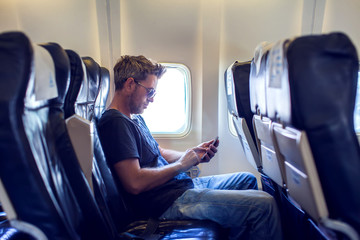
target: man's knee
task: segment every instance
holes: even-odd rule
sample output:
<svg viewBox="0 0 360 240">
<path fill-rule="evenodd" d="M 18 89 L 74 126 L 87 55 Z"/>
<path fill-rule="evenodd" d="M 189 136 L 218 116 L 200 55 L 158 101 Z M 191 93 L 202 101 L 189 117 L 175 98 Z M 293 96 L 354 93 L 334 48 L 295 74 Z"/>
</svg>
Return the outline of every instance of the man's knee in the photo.
<svg viewBox="0 0 360 240">
<path fill-rule="evenodd" d="M 245 187 L 244 189 L 253 189 L 257 190 L 258 188 L 257 182 L 257 178 L 252 173 L 248 172 L 239 172 L 241 173 L 237 173 L 241 179 L 241 181 Z"/>
<path fill-rule="evenodd" d="M 248 173 L 249 183 L 249 188 L 254 189 L 258 189 L 257 180 L 257 179 L 252 173 Z"/>
<path fill-rule="evenodd" d="M 277 206 L 277 204 L 274 198 L 269 194 L 263 191 L 258 191 L 262 193 L 260 199 L 259 198 L 259 203 L 264 211 L 269 213 L 270 214 L 276 213 L 278 211 Z"/>
</svg>

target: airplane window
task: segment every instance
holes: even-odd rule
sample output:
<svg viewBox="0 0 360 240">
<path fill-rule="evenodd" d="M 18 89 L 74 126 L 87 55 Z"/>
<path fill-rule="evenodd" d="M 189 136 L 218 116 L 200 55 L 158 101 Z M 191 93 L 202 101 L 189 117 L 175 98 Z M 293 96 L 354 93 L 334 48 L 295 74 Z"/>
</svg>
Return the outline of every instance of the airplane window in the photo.
<svg viewBox="0 0 360 240">
<path fill-rule="evenodd" d="M 359 135 L 360 133 L 360 72 L 359 70 L 358 77 L 357 93 L 355 106 L 354 119 L 355 130 Z"/>
<path fill-rule="evenodd" d="M 190 71 L 184 64 L 164 63 L 160 63 L 167 68 L 166 72 L 158 82 L 155 99 L 153 103 L 149 105 L 142 115 L 144 118 L 152 134 L 156 137 L 180 137 L 186 135 L 190 128 L 190 85 Z"/>
</svg>

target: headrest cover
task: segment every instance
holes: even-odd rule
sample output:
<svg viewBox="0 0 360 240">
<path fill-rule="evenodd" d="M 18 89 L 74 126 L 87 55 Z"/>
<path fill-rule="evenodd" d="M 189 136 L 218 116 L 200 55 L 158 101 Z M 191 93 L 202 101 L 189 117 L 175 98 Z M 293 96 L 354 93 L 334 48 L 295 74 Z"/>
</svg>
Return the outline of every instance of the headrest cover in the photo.
<svg viewBox="0 0 360 240">
<path fill-rule="evenodd" d="M 254 60 L 256 75 L 258 75 L 260 71 L 261 66 L 261 62 L 264 55 L 265 55 L 269 52 L 273 45 L 272 43 L 266 42 L 261 42 L 255 49 L 254 56 Z"/>
<path fill-rule="evenodd" d="M 107 68 L 101 67 L 101 71 L 100 88 L 98 94 L 96 98 L 94 111 L 95 113 L 95 118 L 100 119 L 101 116 L 106 107 L 106 104 L 110 88 L 110 74 Z"/>
<path fill-rule="evenodd" d="M 268 116 L 270 118 L 279 120 L 287 122 L 291 122 L 291 106 L 290 91 L 288 73 L 288 65 L 287 60 L 284 49 L 285 45 L 290 41 L 286 39 L 277 42 L 271 49 L 269 53 L 267 68 L 266 69 L 268 77 L 267 76 L 266 90 L 267 94 L 266 97 Z"/>
<path fill-rule="evenodd" d="M 67 118 L 75 114 L 75 103 L 77 99 L 79 94 L 80 88 L 84 80 L 84 73 L 85 75 L 83 63 L 80 57 L 75 51 L 71 50 L 66 50 L 66 52 L 70 61 L 71 73 L 70 83 L 69 86 L 65 99 L 64 104 L 64 108 L 65 118 Z"/>
<path fill-rule="evenodd" d="M 85 65 L 87 71 L 88 85 L 88 93 L 87 99 L 88 103 L 94 104 L 96 97 L 97 97 L 100 85 L 100 66 L 90 57 L 82 57 L 83 61 Z"/>
<path fill-rule="evenodd" d="M 235 115 L 238 116 L 238 114 L 236 102 L 235 91 L 234 78 L 232 68 L 234 64 L 235 63 L 231 64 L 225 72 L 225 87 L 227 99 L 228 106 L 228 110 L 231 115 Z"/>
<path fill-rule="evenodd" d="M 256 113 L 267 116 L 266 97 L 266 80 L 267 76 L 266 71 L 267 59 L 270 49 L 272 45 L 268 43 L 262 43 L 257 46 L 254 55 L 255 57 L 251 63 L 250 78 L 249 89 L 250 87 L 250 99 L 251 111 L 254 113 Z"/>
<path fill-rule="evenodd" d="M 33 71 L 33 50 L 30 39 L 22 32 L 7 32 L 0 34 L 0 65 L 1 63 L 0 72 L 0 103 L 16 101 L 22 105 L 24 102 L 24 97 L 27 92 L 26 90 L 28 85 L 29 77 Z M 1 113 L 6 111 L 0 111 Z"/>
<path fill-rule="evenodd" d="M 34 54 L 35 79 L 35 98 L 38 102 L 38 100 L 46 100 L 54 98 L 58 96 L 55 74 L 55 68 L 53 60 L 51 56 L 47 50 L 37 45 L 33 44 Z"/>
<path fill-rule="evenodd" d="M 83 61 L 81 61 L 81 66 L 84 74 L 83 75 L 83 79 L 76 101 L 77 104 L 86 103 L 88 102 L 88 80 L 86 67 Z"/>
</svg>

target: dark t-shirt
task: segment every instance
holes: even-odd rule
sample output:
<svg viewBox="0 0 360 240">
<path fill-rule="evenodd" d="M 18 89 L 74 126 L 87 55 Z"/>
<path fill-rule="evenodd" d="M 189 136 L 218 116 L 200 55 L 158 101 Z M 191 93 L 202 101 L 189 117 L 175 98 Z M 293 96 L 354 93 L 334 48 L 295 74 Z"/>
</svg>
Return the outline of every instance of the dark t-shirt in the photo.
<svg viewBox="0 0 360 240">
<path fill-rule="evenodd" d="M 168 164 L 166 160 L 161 156 L 156 140 L 152 136 L 143 119 L 140 115 L 134 115 L 132 119 L 114 109 L 110 109 L 105 112 L 98 123 L 99 134 L 108 164 L 115 175 L 114 166 L 117 162 L 131 158 L 137 158 L 141 168 L 150 167 L 148 168 L 160 167 Z M 126 203 L 138 217 L 158 217 L 180 196 L 188 189 L 193 188 L 193 182 L 185 173 L 181 173 L 166 183 L 155 188 L 137 195 L 133 195 L 120 189 L 121 192 L 126 192 L 124 197 Z M 117 177 L 118 186 L 122 185 Z"/>
</svg>

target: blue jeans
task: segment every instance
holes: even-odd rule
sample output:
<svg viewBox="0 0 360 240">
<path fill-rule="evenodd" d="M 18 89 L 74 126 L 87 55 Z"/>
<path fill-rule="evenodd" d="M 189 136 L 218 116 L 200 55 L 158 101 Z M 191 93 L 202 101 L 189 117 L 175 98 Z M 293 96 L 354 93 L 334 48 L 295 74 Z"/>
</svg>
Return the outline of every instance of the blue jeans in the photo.
<svg viewBox="0 0 360 240">
<path fill-rule="evenodd" d="M 170 219 L 168 220 L 186 219 L 211 220 L 220 224 L 223 228 L 230 228 L 229 239 L 255 239 L 262 240 L 267 239 L 282 240 L 282 235 L 280 217 L 276 204 L 272 196 L 262 191 L 257 190 L 257 184 L 255 176 L 250 173 L 236 173 L 232 174 L 228 174 L 205 177 L 201 177 L 193 179 L 195 188 L 188 190 L 182 195 L 161 215 L 160 219 Z"/>
</svg>

